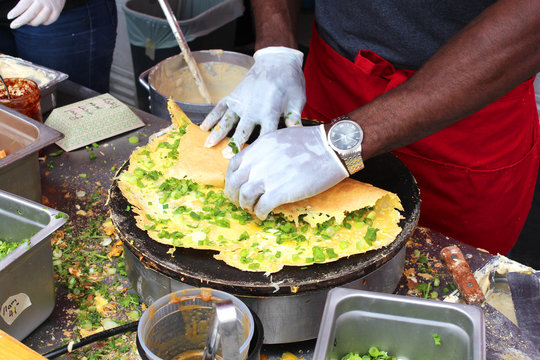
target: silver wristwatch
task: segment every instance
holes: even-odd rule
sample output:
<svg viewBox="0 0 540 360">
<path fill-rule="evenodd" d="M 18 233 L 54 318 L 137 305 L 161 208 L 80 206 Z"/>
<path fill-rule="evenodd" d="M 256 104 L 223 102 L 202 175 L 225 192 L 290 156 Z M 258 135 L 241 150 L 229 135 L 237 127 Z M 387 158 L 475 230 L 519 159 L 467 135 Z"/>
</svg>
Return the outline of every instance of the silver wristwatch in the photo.
<svg viewBox="0 0 540 360">
<path fill-rule="evenodd" d="M 346 116 L 341 116 L 332 120 L 327 136 L 328 142 L 330 146 L 337 154 L 344 164 L 350 175 L 363 169 L 364 165 L 361 153 L 361 146 L 363 138 L 363 132 L 361 126 Z"/>
</svg>

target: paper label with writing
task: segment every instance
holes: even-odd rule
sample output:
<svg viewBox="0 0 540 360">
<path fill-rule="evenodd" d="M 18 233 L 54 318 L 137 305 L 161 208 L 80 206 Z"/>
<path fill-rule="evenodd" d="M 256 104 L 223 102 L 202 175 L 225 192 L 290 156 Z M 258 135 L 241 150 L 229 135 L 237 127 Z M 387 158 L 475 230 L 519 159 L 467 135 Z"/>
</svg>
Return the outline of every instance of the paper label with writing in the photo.
<svg viewBox="0 0 540 360">
<path fill-rule="evenodd" d="M 0 315 L 5 322 L 9 325 L 11 325 L 23 311 L 27 308 L 32 305 L 31 301 L 28 295 L 24 293 L 20 293 L 9 297 L 2 305 L 0 309 Z"/>
<path fill-rule="evenodd" d="M 104 139 L 144 126 L 144 122 L 126 105 L 109 94 L 104 94 L 55 109 L 54 108 L 44 124 L 63 133 L 65 137 L 56 143 L 64 150 L 69 151 L 74 150 Z"/>
</svg>

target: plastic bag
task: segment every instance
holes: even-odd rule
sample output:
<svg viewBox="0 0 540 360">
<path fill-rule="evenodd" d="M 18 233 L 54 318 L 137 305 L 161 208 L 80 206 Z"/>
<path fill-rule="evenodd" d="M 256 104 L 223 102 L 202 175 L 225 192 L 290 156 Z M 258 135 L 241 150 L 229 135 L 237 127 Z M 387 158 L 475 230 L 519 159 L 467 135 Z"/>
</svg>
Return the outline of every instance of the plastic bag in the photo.
<svg viewBox="0 0 540 360">
<path fill-rule="evenodd" d="M 178 0 L 169 2 L 178 21 L 180 27 L 187 41 L 192 41 L 198 37 L 206 35 L 242 15 L 245 9 L 242 0 Z M 129 0 L 123 7 L 126 19 L 129 41 L 132 45 L 143 47 L 149 50 L 171 48 L 179 45 L 176 40 L 158 2 L 145 0 Z"/>
</svg>

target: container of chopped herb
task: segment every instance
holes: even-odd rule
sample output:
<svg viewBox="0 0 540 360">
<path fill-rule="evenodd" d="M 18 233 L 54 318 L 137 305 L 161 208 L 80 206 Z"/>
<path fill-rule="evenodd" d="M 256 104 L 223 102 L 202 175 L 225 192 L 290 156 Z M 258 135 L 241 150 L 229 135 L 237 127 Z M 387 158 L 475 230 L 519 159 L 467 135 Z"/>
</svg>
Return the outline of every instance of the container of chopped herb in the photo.
<svg viewBox="0 0 540 360">
<path fill-rule="evenodd" d="M 329 291 L 324 310 L 314 352 L 314 359 L 350 360 L 391 359 L 423 359 L 474 360 L 485 359 L 485 328 L 482 312 L 471 306 L 438 301 L 407 296 L 387 294 L 342 288 L 336 288 Z"/>
<path fill-rule="evenodd" d="M 54 232 L 66 222 L 67 218 L 66 214 L 13 194 L 0 190 L 0 329 L 6 332 L 20 341 L 41 324 L 51 313 L 55 304 L 54 281 L 52 259 L 51 238 Z"/>
</svg>

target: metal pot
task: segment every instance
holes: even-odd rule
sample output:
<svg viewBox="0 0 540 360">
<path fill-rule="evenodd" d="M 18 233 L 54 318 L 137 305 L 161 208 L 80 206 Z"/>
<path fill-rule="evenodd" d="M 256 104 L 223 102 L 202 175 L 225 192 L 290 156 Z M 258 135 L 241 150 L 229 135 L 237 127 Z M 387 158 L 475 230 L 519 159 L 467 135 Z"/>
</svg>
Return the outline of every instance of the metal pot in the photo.
<svg viewBox="0 0 540 360">
<path fill-rule="evenodd" d="M 173 81 L 173 75 L 181 69 L 187 66 L 182 54 L 167 58 L 156 65 L 140 74 L 139 81 L 143 87 L 149 91 L 150 109 L 152 114 L 165 119 L 169 119 L 169 113 L 167 107 L 168 97 L 163 94 L 163 87 Z M 223 62 L 241 66 L 246 68 L 250 68 L 255 60 L 252 57 L 241 53 L 219 50 L 205 50 L 203 51 L 193 51 L 192 54 L 197 63 L 214 62 Z M 174 100 L 191 120 L 196 124 L 200 124 L 215 105 L 195 104 Z"/>
</svg>

